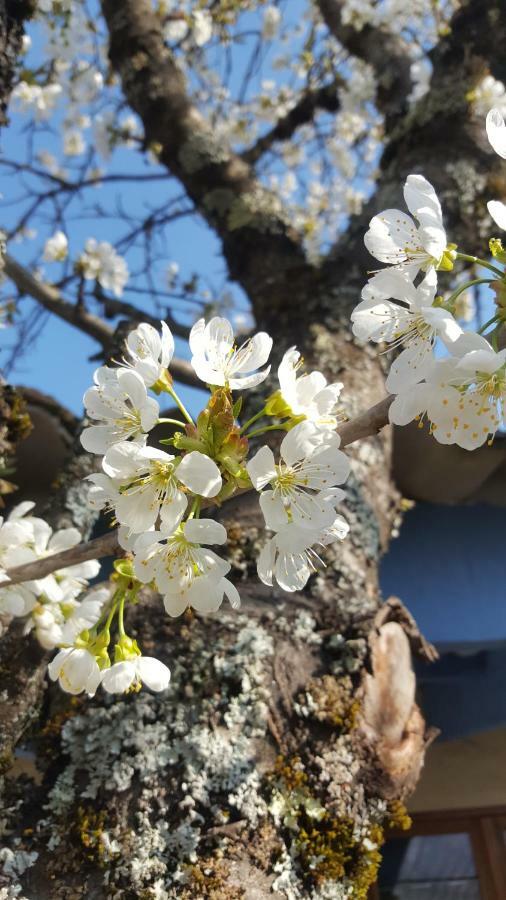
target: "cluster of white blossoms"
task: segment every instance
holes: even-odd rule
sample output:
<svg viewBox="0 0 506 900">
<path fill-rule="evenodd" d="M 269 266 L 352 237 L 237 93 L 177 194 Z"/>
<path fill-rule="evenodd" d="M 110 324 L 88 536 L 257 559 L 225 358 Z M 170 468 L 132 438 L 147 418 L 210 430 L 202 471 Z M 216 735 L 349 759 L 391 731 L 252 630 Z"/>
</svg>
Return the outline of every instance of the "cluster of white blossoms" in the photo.
<svg viewBox="0 0 506 900">
<path fill-rule="evenodd" d="M 345 495 L 341 488 L 349 473 L 348 459 L 340 449 L 336 426 L 343 416 L 338 407 L 342 383 L 329 384 L 320 372 L 302 373 L 302 360 L 295 347 L 287 350 L 278 368 L 279 388 L 269 394 L 262 407 L 242 423 L 239 419 L 243 398 L 232 393 L 259 386 L 268 376 L 272 339 L 261 331 L 237 347 L 229 320 L 216 317 L 206 323 L 202 318 L 193 326 L 189 339 L 192 367 L 209 390 L 209 402 L 194 421 L 175 392 L 170 372 L 175 340 L 165 322 L 160 332 L 146 322 L 133 329 L 126 340 L 124 357 L 115 367 L 101 366 L 83 399 L 89 423 L 80 436 L 85 449 L 102 457 L 102 471 L 88 477 L 90 506 L 112 513 L 126 557 L 115 562 L 110 584 L 82 593 L 88 578 L 97 575 L 98 563 L 84 563 L 34 582 L 8 585 L 0 590 L 2 609 L 25 618 L 45 648 L 60 648 L 48 671 L 66 692 L 94 694 L 99 685 L 113 693 L 139 689 L 142 684 L 155 691 L 166 689 L 171 671 L 158 659 L 143 656 L 137 644 L 125 631 L 125 607 L 137 602 L 140 589 L 148 584 L 161 594 L 167 615 L 177 617 L 190 608 L 202 614 L 217 612 L 226 597 L 233 609 L 240 607 L 239 592 L 228 576 L 232 565 L 215 551 L 227 543 L 227 531 L 208 511 L 240 490 L 256 488 L 269 536 L 258 558 L 258 575 L 264 583 L 292 592 L 302 589 L 321 561 L 319 555 L 327 544 L 345 537 L 349 527 L 336 508 Z M 45 522 L 28 515 L 30 504 L 16 508 L 0 532 L 0 563 L 5 570 L 71 546 L 79 541 L 79 533 L 71 528 L 52 535 Z M 267 444 L 250 453 L 250 439 L 275 431 L 284 433 L 277 458 Z M 161 418 L 158 397 L 165 392 L 177 405 L 181 418 Z M 155 446 L 147 441 L 156 425 L 171 427 Z"/>
<path fill-rule="evenodd" d="M 27 632 L 33 629 L 41 645 L 47 649 L 53 649 L 63 641 L 76 637 L 76 623 L 83 621 L 89 622 L 109 594 L 107 589 L 93 590 L 83 596 L 89 580 L 96 577 L 100 569 L 98 561 L 92 560 L 61 569 L 36 580 L 10 585 L 5 570 L 30 563 L 69 549 L 80 543 L 82 537 L 76 528 L 66 528 L 53 532 L 48 523 L 40 517 L 29 515 L 35 504 L 31 502 L 23 502 L 14 508 L 5 520 L 0 516 L 0 612 L 25 619 Z"/>
<path fill-rule="evenodd" d="M 395 396 L 389 412 L 391 423 L 405 425 L 416 418 L 421 426 L 425 418 L 430 424 L 430 431 L 441 444 L 455 444 L 471 451 L 492 438 L 505 421 L 506 384 L 506 350 L 498 348 L 498 333 L 506 321 L 506 290 L 505 273 L 498 265 L 506 263 L 506 254 L 499 239 L 493 238 L 489 245 L 492 259 L 481 259 L 457 252 L 456 245 L 447 243 L 440 203 L 431 184 L 422 175 L 409 175 L 404 186 L 404 198 L 410 215 L 395 209 L 386 210 L 372 219 L 364 240 L 369 253 L 388 266 L 372 275 L 362 292 L 362 300 L 352 313 L 353 333 L 361 340 L 370 340 L 400 351 L 395 358 L 386 381 L 387 389 Z M 456 318 L 462 293 L 477 284 L 489 284 L 495 292 L 496 313 L 479 332 L 464 331 Z M 486 269 L 488 276 L 463 282 L 446 299 L 438 294 L 438 272 L 449 272 L 458 259 Z M 486 129 L 490 144 L 506 160 L 506 127 L 501 111 L 494 108 L 487 114 Z M 500 228 L 506 229 L 506 204 L 494 200 L 486 204 L 491 217 Z M 443 347 L 447 349 L 443 356 L 438 350 Z"/>
<path fill-rule="evenodd" d="M 86 242 L 84 251 L 79 258 L 78 265 L 83 275 L 86 280 L 96 280 L 106 290 L 110 290 L 117 298 L 122 295 L 124 287 L 128 280 L 129 274 L 127 263 L 115 250 L 109 242 L 99 242 L 93 238 L 89 238 Z"/>
</svg>

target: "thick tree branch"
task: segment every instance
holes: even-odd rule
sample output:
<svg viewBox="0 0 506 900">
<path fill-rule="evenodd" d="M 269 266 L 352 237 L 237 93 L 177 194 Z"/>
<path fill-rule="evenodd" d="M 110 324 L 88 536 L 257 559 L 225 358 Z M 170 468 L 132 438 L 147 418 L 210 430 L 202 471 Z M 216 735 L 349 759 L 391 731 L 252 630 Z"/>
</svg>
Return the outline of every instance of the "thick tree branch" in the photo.
<svg viewBox="0 0 506 900">
<path fill-rule="evenodd" d="M 106 314 L 114 316 L 123 316 L 127 317 L 133 321 L 141 322 L 145 322 L 158 329 L 160 325 L 160 318 L 155 316 L 144 310 L 141 310 L 133 304 L 123 300 L 108 297 L 106 298 L 101 298 Z M 171 315 L 166 313 L 163 320 L 168 324 L 173 334 L 184 339 L 188 339 L 191 329 L 176 321 Z"/>
<path fill-rule="evenodd" d="M 91 337 L 105 348 L 110 344 L 115 331 L 99 318 L 86 310 L 64 299 L 56 287 L 42 282 L 35 278 L 29 271 L 10 256 L 6 254 L 5 261 L 5 275 L 15 283 L 20 293 L 29 295 L 49 311 Z"/>
<path fill-rule="evenodd" d="M 49 311 L 97 341 L 105 351 L 114 343 L 115 330 L 97 316 L 90 313 L 81 306 L 74 304 L 63 298 L 59 290 L 55 287 L 37 280 L 27 269 L 7 254 L 5 261 L 4 274 L 15 283 L 20 293 L 29 295 Z M 174 357 L 169 368 L 175 380 L 192 387 L 202 387 L 189 362 Z M 134 321 L 148 321 L 158 328 L 159 320 L 137 309 L 130 304 L 108 299 L 107 303 L 111 302 L 115 311 L 119 313 L 126 313 Z M 187 331 L 183 327 L 177 326 L 175 333 L 187 337 Z M 168 319 L 168 325 L 173 328 L 173 319 Z"/>
<path fill-rule="evenodd" d="M 340 0 L 319 0 L 320 11 L 329 30 L 338 41 L 352 54 L 373 67 L 377 82 L 377 106 L 384 113 L 388 125 L 404 111 L 412 85 L 410 73 L 411 60 L 406 43 L 400 36 L 367 24 L 359 30 L 342 22 L 342 10 L 344 3 Z"/>
<path fill-rule="evenodd" d="M 242 159 L 252 166 L 279 141 L 285 141 L 292 137 L 294 133 L 299 127 L 312 121 L 318 108 L 329 112 L 336 112 L 340 105 L 337 93 L 337 84 L 335 80 L 332 84 L 323 85 L 317 89 L 310 89 L 303 94 L 295 106 L 273 126 L 273 128 L 257 140 L 255 144 L 241 154 Z"/>
<path fill-rule="evenodd" d="M 150 0 L 127 0 L 119 5 L 115 0 L 102 0 L 102 8 L 110 36 L 110 59 L 114 70 L 120 75 L 126 99 L 144 123 L 146 144 L 160 146 L 159 159 L 181 182 L 200 213 L 220 237 L 231 277 L 241 283 L 255 306 L 261 310 L 293 301 L 292 292 L 288 290 L 287 273 L 297 268 L 308 269 L 300 237 L 285 216 L 279 199 L 257 181 L 249 165 L 228 147 L 192 103 L 188 95 L 186 82 L 170 50 L 165 46 L 160 22 L 154 13 Z"/>
<path fill-rule="evenodd" d="M 117 529 L 100 537 L 36 561 L 12 568 L 6 571 L 4 585 L 19 583 L 42 578 L 49 574 L 62 568 L 66 568 L 93 559 L 97 559 L 107 556 L 113 555 L 120 549 L 117 538 Z M 389 396 L 354 419 L 340 426 L 338 432 L 341 437 L 341 446 L 344 447 L 364 438 L 377 434 L 388 422 L 388 413 L 393 397 Z M 245 493 L 250 489 L 246 489 L 237 493 Z"/>
</svg>

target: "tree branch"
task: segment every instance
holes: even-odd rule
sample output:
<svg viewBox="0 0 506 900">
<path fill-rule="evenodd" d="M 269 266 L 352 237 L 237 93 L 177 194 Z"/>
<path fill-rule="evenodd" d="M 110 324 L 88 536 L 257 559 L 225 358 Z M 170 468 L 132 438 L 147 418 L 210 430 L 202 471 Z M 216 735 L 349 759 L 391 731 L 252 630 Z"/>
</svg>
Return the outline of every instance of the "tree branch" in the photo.
<svg viewBox="0 0 506 900">
<path fill-rule="evenodd" d="M 49 311 L 97 341 L 105 351 L 114 343 L 115 331 L 100 318 L 90 313 L 85 309 L 64 299 L 57 288 L 36 279 L 29 271 L 10 256 L 6 254 L 4 272 L 16 285 L 20 293 L 29 295 Z M 176 381 L 194 387 L 201 387 L 201 383 L 188 361 L 173 357 L 169 370 Z M 107 304 L 112 303 L 115 311 L 127 313 L 134 321 L 148 321 L 156 327 L 159 327 L 159 320 L 137 309 L 133 305 L 114 300 L 106 300 Z M 175 333 L 186 337 L 187 333 L 183 326 L 177 326 Z M 173 321 L 170 317 L 168 324 L 173 328 Z"/>
<path fill-rule="evenodd" d="M 20 293 L 29 295 L 50 312 L 87 334 L 105 348 L 111 343 L 115 331 L 99 318 L 90 313 L 84 308 L 71 303 L 63 298 L 56 287 L 42 282 L 35 278 L 29 271 L 10 256 L 6 254 L 4 274 L 15 283 Z"/>
<path fill-rule="evenodd" d="M 0 589 L 9 585 L 39 579 L 59 569 L 66 568 L 93 559 L 97 559 L 115 554 L 120 548 L 117 538 L 117 529 L 100 537 L 36 561 L 6 570 L 4 582 L 0 579 Z M 342 448 L 364 438 L 376 435 L 388 422 L 388 411 L 394 396 L 388 396 L 365 412 L 354 419 L 338 427 Z M 235 497 L 250 490 L 246 489 L 236 492 Z M 212 505 L 211 501 L 202 506 Z"/>
<path fill-rule="evenodd" d="M 318 0 L 322 16 L 331 34 L 352 54 L 373 67 L 377 81 L 377 105 L 386 118 L 388 127 L 405 109 L 407 99 L 412 87 L 410 69 L 412 60 L 406 43 L 400 36 L 367 24 L 359 30 L 350 25 L 344 25 L 342 21 L 343 0 Z"/>
<path fill-rule="evenodd" d="M 272 129 L 257 140 L 255 144 L 241 154 L 241 158 L 250 165 L 254 165 L 264 153 L 271 149 L 276 142 L 288 140 L 300 126 L 312 121 L 317 109 L 321 109 L 331 112 L 336 112 L 340 105 L 337 93 L 337 80 L 316 89 L 310 89 L 302 95 L 294 107 L 274 125 Z"/>
<path fill-rule="evenodd" d="M 116 0 L 100 0 L 110 39 L 109 55 L 113 69 L 119 74 L 127 101 L 143 122 L 147 146 L 160 145 L 159 160 L 180 180 L 196 207 L 220 238 L 231 277 L 242 285 L 257 309 L 262 310 L 293 303 L 293 292 L 289 290 L 287 273 L 297 268 L 314 268 L 307 263 L 300 236 L 285 216 L 280 200 L 257 181 L 248 163 L 230 149 L 191 102 L 184 77 L 171 51 L 165 46 L 161 23 L 154 13 L 150 0 L 124 0 L 119 6 Z"/>
</svg>

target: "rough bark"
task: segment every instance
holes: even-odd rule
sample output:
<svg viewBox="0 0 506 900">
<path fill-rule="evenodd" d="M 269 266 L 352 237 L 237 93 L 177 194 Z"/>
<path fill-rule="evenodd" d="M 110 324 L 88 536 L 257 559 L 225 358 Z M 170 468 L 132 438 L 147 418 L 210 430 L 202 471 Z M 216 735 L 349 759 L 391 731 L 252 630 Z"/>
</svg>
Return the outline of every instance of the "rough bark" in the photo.
<svg viewBox="0 0 506 900">
<path fill-rule="evenodd" d="M 24 29 L 24 22 L 33 15 L 35 8 L 35 0 L 0 0 L 0 127 L 6 124 L 7 120 L 6 113 L 9 100 L 13 85 L 15 69 L 21 48 Z"/>
<path fill-rule="evenodd" d="M 243 599 L 241 613 L 167 620 L 154 596 L 133 612 L 131 626 L 145 648 L 169 664 L 174 674 L 167 695 L 132 694 L 121 699 L 69 700 L 51 688 L 38 726 L 30 734 L 33 763 L 29 794 L 24 775 L 7 779 L 7 821 L 12 830 L 9 880 L 36 898 L 264 898 L 365 898 L 376 871 L 385 826 L 405 821 L 401 803 L 415 785 L 430 735 L 415 701 L 409 647 L 431 659 L 432 654 L 399 602 L 382 603 L 378 585 L 378 563 L 398 514 L 397 495 L 390 476 L 390 436 L 385 431 L 355 448 L 344 513 L 351 524 L 350 539 L 328 551 L 327 568 L 312 578 L 306 592 L 290 596 L 257 584 L 254 561 L 262 536 L 256 497 L 249 493 L 224 508 L 235 574 Z M 260 325 L 269 327 L 279 348 L 297 342 L 310 366 L 317 365 L 332 379 L 344 380 L 356 412 L 370 407 L 385 394 L 376 351 L 363 351 L 350 338 L 348 314 L 371 263 L 360 248 L 368 215 L 398 203 L 403 178 L 410 171 L 423 171 L 441 189 L 453 240 L 464 241 L 470 251 L 487 195 L 491 158 L 470 116 L 464 96 L 491 63 L 496 77 L 504 77 L 505 18 L 501 2 L 467 4 L 454 20 L 452 32 L 434 55 L 434 90 L 399 123 L 385 151 L 377 193 L 320 269 L 307 264 L 296 239 L 272 210 L 251 216 L 250 196 L 264 196 L 250 169 L 222 149 L 224 160 L 186 97 L 185 88 L 144 2 L 102 0 L 111 35 L 111 61 L 122 77 L 126 97 L 144 120 L 148 140 L 162 143 L 161 159 L 181 179 L 198 208 L 220 235 L 231 273 L 248 291 Z M 246 222 L 229 218 L 235 203 L 249 210 Z M 209 190 L 221 192 L 224 208 L 209 203 Z M 25 851 L 38 854 L 22 874 Z"/>
</svg>

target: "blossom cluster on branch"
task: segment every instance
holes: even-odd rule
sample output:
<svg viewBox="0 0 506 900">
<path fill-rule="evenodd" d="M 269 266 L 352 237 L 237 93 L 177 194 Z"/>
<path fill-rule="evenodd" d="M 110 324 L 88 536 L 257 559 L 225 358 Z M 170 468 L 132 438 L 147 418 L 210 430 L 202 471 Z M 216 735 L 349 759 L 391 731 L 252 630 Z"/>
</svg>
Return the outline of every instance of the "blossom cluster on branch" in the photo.
<svg viewBox="0 0 506 900">
<path fill-rule="evenodd" d="M 220 504 L 241 489 L 255 487 L 270 536 L 258 558 L 258 577 L 270 586 L 274 579 L 285 592 L 301 590 L 320 562 L 318 549 L 347 536 L 348 524 L 335 510 L 345 493 L 338 486 L 346 481 L 350 467 L 335 429 L 342 415 L 338 409 L 342 383 L 329 384 L 320 372 L 301 373 L 302 361 L 295 347 L 287 350 L 278 369 L 279 387 L 250 418 L 241 419 L 243 397 L 235 393 L 258 386 L 268 377 L 272 339 L 262 331 L 237 347 L 231 324 L 224 318 L 196 321 L 189 338 L 192 367 L 209 390 L 209 402 L 194 421 L 177 394 L 169 371 L 175 343 L 167 323 L 161 322 L 161 333 L 145 322 L 130 332 L 126 341 L 124 358 L 115 367 L 103 366 L 95 371 L 94 384 L 83 397 L 89 423 L 80 437 L 85 450 L 102 456 L 102 472 L 88 476 L 90 506 L 110 512 L 119 524 L 119 541 L 128 556 L 116 563 L 111 588 L 91 592 L 75 610 L 72 603 L 77 574 L 59 573 L 59 594 L 55 596 L 53 575 L 38 582 L 3 589 L 5 610 L 36 622 L 38 615 L 51 622 L 51 638 L 41 640 L 45 647 L 61 647 L 48 672 L 67 692 L 93 694 L 100 683 L 109 692 L 122 692 L 144 684 L 156 691 L 168 685 L 169 671 L 160 661 L 142 655 L 138 645 L 125 631 L 124 607 L 137 602 L 142 585 L 151 585 L 162 595 L 167 614 L 177 617 L 190 607 L 201 613 L 216 612 L 226 597 L 234 609 L 241 605 L 238 590 L 227 577 L 232 565 L 212 549 L 227 544 L 226 528 L 203 510 Z M 24 525 L 5 523 L 12 544 L 1 560 L 4 569 L 30 560 L 80 537 L 73 529 L 57 533 L 48 545 L 49 526 L 34 517 L 23 518 Z M 267 444 L 250 453 L 250 439 L 275 431 L 285 432 L 278 457 Z M 166 393 L 178 406 L 180 419 L 161 417 L 158 396 Z M 160 442 L 167 450 L 148 444 L 149 434 L 156 425 L 171 426 Z M 99 564 L 87 564 L 86 574 L 95 575 Z M 27 507 L 12 513 L 17 524 Z M 36 528 L 46 536 L 37 544 Z"/>
<path fill-rule="evenodd" d="M 386 388 L 396 396 L 389 410 L 390 422 L 403 426 L 414 420 L 429 422 L 430 432 L 441 444 L 455 444 L 471 451 L 493 438 L 499 428 L 504 427 L 506 392 L 506 349 L 502 348 L 502 334 L 506 317 L 506 287 L 504 266 L 506 254 L 499 239 L 494 237 L 489 244 L 491 259 L 481 259 L 459 252 L 456 245 L 447 242 L 441 207 L 433 187 L 422 175 L 408 175 L 404 188 L 404 198 L 410 215 L 396 209 L 386 210 L 372 219 L 364 240 L 369 252 L 387 267 L 372 275 L 362 292 L 362 300 L 352 313 L 353 331 L 357 338 L 386 344 L 401 351 L 395 358 L 386 381 Z M 496 312 L 479 331 L 463 330 L 456 317 L 459 298 L 465 290 L 481 284 L 488 284 L 495 293 Z M 486 269 L 486 277 L 478 277 L 461 283 L 447 299 L 438 293 L 438 275 L 452 270 L 456 259 Z M 486 130 L 491 145 L 500 156 L 506 159 L 506 126 L 500 110 L 494 107 L 487 115 Z M 494 200 L 487 203 L 489 214 L 501 229 L 506 229 L 506 204 Z M 442 346 L 446 355 L 438 353 Z"/>
<path fill-rule="evenodd" d="M 65 528 L 54 532 L 45 520 L 37 516 L 29 515 L 35 504 L 31 502 L 23 502 L 15 507 L 5 520 L 0 516 L 0 612 L 24 618 L 26 634 L 33 630 L 40 644 L 47 649 L 53 649 L 63 641 L 73 640 L 108 596 L 108 588 L 96 588 L 83 595 L 89 581 L 97 576 L 100 569 L 99 561 L 92 560 L 59 570 L 38 580 L 10 585 L 3 572 L 12 567 L 32 562 L 74 547 L 80 543 L 81 536 L 77 528 Z"/>
<path fill-rule="evenodd" d="M 78 544 L 80 534 L 73 528 L 55 532 L 40 518 L 30 515 L 33 503 L 20 504 L 0 526 L 0 610 L 23 619 L 45 648 L 60 648 L 48 671 L 66 692 L 94 694 L 100 684 L 110 693 L 139 689 L 143 684 L 155 691 L 166 689 L 171 672 L 160 660 L 145 656 L 125 627 L 125 609 L 139 602 L 145 584 L 161 594 L 167 615 L 175 618 L 191 608 L 202 614 L 217 612 L 226 598 L 235 610 L 241 604 L 237 588 L 229 578 L 231 564 L 213 548 L 226 547 L 227 531 L 211 512 L 242 489 L 256 490 L 268 534 L 256 561 L 260 581 L 288 592 L 300 591 L 320 565 L 325 546 L 345 538 L 350 527 L 338 510 L 350 468 L 336 429 L 345 416 L 340 406 L 342 383 L 329 384 L 322 372 L 303 372 L 303 360 L 295 347 L 287 348 L 277 370 L 279 387 L 266 395 L 257 410 L 245 418 L 242 392 L 263 385 L 270 374 L 271 337 L 260 331 L 238 346 L 229 320 L 217 316 L 195 322 L 188 337 L 192 368 L 209 392 L 207 403 L 194 420 L 178 396 L 170 373 L 175 341 L 166 321 L 159 330 L 143 322 L 128 334 L 122 359 L 113 366 L 100 366 L 83 398 L 88 420 L 80 438 L 84 449 L 101 457 L 102 471 L 88 476 L 89 504 L 112 515 L 125 556 L 115 562 L 110 584 L 85 590 L 100 568 L 95 561 L 65 568 L 38 580 L 10 584 L 4 571 Z M 433 187 L 422 175 L 409 174 L 403 190 L 408 213 L 391 208 L 373 217 L 364 239 L 369 252 L 386 266 L 372 274 L 351 317 L 355 338 L 382 344 L 397 351 L 385 384 L 394 397 L 389 409 L 390 422 L 400 425 L 427 418 L 435 439 L 473 449 L 492 439 L 503 423 L 506 394 L 506 350 L 499 347 L 506 316 L 506 254 L 498 237 L 490 240 L 490 259 L 481 259 L 461 252 L 447 240 L 440 203 Z M 495 292 L 496 312 L 479 332 L 461 328 L 457 304 L 465 290 L 485 283 Z M 439 273 L 451 272 L 458 260 L 485 269 L 487 274 L 459 284 L 448 297 L 438 294 Z M 499 108 L 487 114 L 487 133 L 493 149 L 506 160 L 506 126 Z M 493 200 L 488 203 L 489 213 L 500 227 L 506 226 L 506 204 Z M 176 419 L 160 415 L 160 396 L 168 395 L 177 407 Z M 282 433 L 279 449 L 257 442 L 261 436 Z M 64 241 L 56 235 L 51 253 L 65 252 Z M 104 248 L 89 245 L 89 266 Z M 151 438 L 154 426 L 167 427 L 165 437 Z"/>
</svg>

